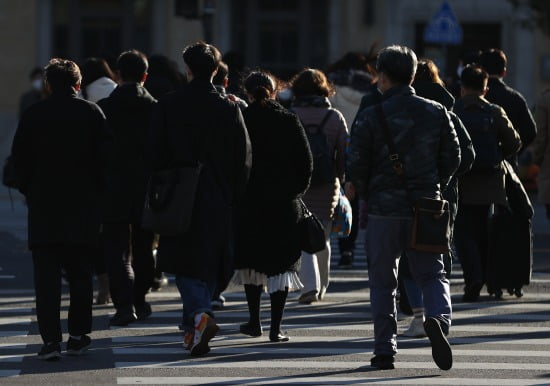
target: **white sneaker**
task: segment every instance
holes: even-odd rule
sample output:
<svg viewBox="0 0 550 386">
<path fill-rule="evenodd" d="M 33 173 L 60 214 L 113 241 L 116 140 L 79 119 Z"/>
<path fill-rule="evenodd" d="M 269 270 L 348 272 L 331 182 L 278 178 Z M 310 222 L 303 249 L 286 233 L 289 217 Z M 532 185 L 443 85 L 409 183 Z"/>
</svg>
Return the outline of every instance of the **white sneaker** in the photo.
<svg viewBox="0 0 550 386">
<path fill-rule="evenodd" d="M 424 323 L 423 318 L 417 317 L 419 318 L 413 318 L 410 325 L 407 330 L 406 330 L 401 334 L 402 336 L 419 338 L 427 336 L 424 328 L 423 321 Z"/>
</svg>

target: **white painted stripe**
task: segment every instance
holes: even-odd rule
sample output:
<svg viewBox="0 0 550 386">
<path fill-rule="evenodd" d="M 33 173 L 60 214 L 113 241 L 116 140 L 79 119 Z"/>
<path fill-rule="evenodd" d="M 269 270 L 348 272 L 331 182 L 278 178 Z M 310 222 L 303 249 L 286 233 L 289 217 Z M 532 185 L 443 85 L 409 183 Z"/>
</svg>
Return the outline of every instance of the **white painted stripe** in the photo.
<svg viewBox="0 0 550 386">
<path fill-rule="evenodd" d="M 203 368 L 252 368 L 257 369 L 259 364 L 258 361 L 228 361 L 224 358 L 218 358 L 214 357 L 206 361 L 196 361 L 192 359 L 182 361 L 181 359 L 168 362 L 115 362 L 115 368 L 180 368 L 184 367 Z M 278 361 L 270 360 L 261 362 L 261 368 L 300 369 L 353 369 L 365 367 L 365 361 L 303 361 L 291 360 L 287 361 L 283 360 Z M 548 363 L 509 363 L 459 362 L 455 362 L 452 369 L 481 370 L 500 370 L 531 371 L 535 370 L 542 371 L 548 371 Z M 412 362 L 398 361 L 395 365 L 397 369 L 437 369 L 436 365 L 432 362 Z M 538 379 L 538 385 L 542 379 Z M 424 380 L 429 378 L 420 378 Z M 438 378 L 441 380 L 447 378 Z"/>
<path fill-rule="evenodd" d="M 15 279 L 16 276 L 14 275 L 0 275 L 0 279 Z"/>
<path fill-rule="evenodd" d="M 33 309 L 34 308 L 26 307 L 6 307 L 2 306 L 1 308 L 0 306 L 0 313 L 31 313 Z"/>
<path fill-rule="evenodd" d="M 22 349 L 26 348 L 27 344 L 21 343 L 1 343 L 0 346 L 0 350 L 9 349 Z"/>
<path fill-rule="evenodd" d="M 0 325 L 22 324 L 30 324 L 32 319 L 28 318 L 6 317 L 5 317 L 1 318 L 0 319 Z"/>
<path fill-rule="evenodd" d="M 191 385 L 206 384 L 226 384 L 233 385 L 237 384 L 256 385 L 282 384 L 303 385 L 411 385 L 468 385 L 513 386 L 541 385 L 540 380 L 534 379 L 515 379 L 457 378 L 439 377 L 431 378 L 414 376 L 410 377 L 403 376 L 395 377 L 344 377 L 330 376 L 314 377 L 307 374 L 302 376 L 272 376 L 263 378 L 257 377 L 117 377 L 117 384 L 123 385 L 142 384 L 156 385 L 177 384 Z"/>
<path fill-rule="evenodd" d="M 0 331 L 0 337 L 24 337 L 28 336 L 28 331 Z"/>
<path fill-rule="evenodd" d="M 214 346 L 212 347 L 216 354 L 221 355 L 233 355 L 237 354 L 246 355 L 254 355 L 258 354 L 267 355 L 285 355 L 289 354 L 296 355 L 309 355 L 311 359 L 316 356 L 357 355 L 363 355 L 372 356 L 372 348 L 367 347 L 363 348 L 308 348 L 292 346 L 282 347 L 262 347 L 257 345 L 242 347 Z M 538 350 L 478 350 L 470 349 L 466 350 L 458 349 L 453 349 L 453 357 L 464 356 L 468 357 L 487 356 L 500 357 L 504 356 L 509 357 L 525 357 L 550 358 L 550 351 Z M 179 355 L 185 352 L 184 347 L 172 347 L 168 348 L 158 347 L 133 347 L 129 348 L 113 348 L 114 355 Z M 400 356 L 418 356 L 420 355 L 431 356 L 431 346 L 423 348 L 402 348 L 398 349 Z M 424 342 L 429 345 L 428 341 Z"/>
<path fill-rule="evenodd" d="M 0 297 L 0 304 L 11 303 L 30 303 L 35 301 L 35 298 L 33 297 Z"/>
<path fill-rule="evenodd" d="M 0 370 L 0 377 L 14 377 L 20 375 L 21 371 L 22 370 Z"/>
<path fill-rule="evenodd" d="M 504 336 L 500 338 L 486 337 L 464 337 L 448 338 L 449 342 L 454 345 L 474 345 L 478 344 L 517 345 L 542 346 L 550 346 L 550 338 L 534 338 L 516 339 L 512 336 Z M 317 343 L 321 342 L 343 344 L 373 344 L 375 340 L 371 337 L 359 336 L 309 336 L 291 336 L 291 343 Z M 171 343 L 180 345 L 182 342 L 182 338 L 181 334 L 168 335 L 148 336 L 150 335 L 113 337 L 111 342 L 120 344 L 135 343 Z M 253 342 L 264 343 L 267 339 L 267 335 L 256 338 L 232 335 L 222 335 L 216 337 L 211 341 L 215 342 L 235 344 L 249 344 Z M 399 337 L 399 344 L 426 345 L 426 339 Z"/>
<path fill-rule="evenodd" d="M 533 333 L 550 334 L 550 327 L 535 327 L 513 326 L 506 326 L 486 324 L 482 325 L 453 325 L 450 332 L 471 332 L 475 333 L 479 332 L 502 333 Z M 281 328 L 285 330 L 306 329 L 320 331 L 347 331 L 351 330 L 364 331 L 372 331 L 373 327 L 372 322 L 354 324 L 336 324 L 324 325 L 304 323 L 305 324 L 284 324 Z M 111 330 L 168 330 L 180 330 L 176 324 L 142 324 L 132 323 L 131 325 L 122 327 L 116 326 L 110 326 Z M 239 327 L 238 323 L 218 323 L 219 328 L 238 331 Z M 266 326 L 263 331 L 270 329 Z"/>
</svg>

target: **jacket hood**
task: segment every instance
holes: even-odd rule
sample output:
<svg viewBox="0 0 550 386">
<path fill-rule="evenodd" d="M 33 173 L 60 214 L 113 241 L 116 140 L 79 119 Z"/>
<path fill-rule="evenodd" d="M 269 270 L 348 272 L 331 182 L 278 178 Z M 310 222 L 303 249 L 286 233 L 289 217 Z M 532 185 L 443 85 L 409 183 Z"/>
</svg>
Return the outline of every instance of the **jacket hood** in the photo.
<svg viewBox="0 0 550 386">
<path fill-rule="evenodd" d="M 449 110 L 452 110 L 455 100 L 455 99 L 444 87 L 439 84 L 431 82 L 420 81 L 418 82 L 414 82 L 412 86 L 418 96 L 438 102 L 444 106 Z"/>
</svg>

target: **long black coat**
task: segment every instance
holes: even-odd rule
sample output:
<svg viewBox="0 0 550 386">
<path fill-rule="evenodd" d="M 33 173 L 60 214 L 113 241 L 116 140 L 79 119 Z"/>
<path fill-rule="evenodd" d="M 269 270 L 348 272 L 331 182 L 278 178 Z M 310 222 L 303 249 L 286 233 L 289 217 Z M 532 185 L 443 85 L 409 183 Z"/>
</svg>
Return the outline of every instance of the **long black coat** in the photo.
<svg viewBox="0 0 550 386">
<path fill-rule="evenodd" d="M 143 209 L 150 166 L 146 159 L 146 145 L 151 118 L 151 114 L 156 101 L 145 88 L 136 83 L 119 85 L 108 98 L 100 100 L 98 104 L 106 115 L 108 126 L 114 137 L 112 163 L 108 173 L 108 181 L 105 192 L 103 217 L 105 223 L 140 223 Z"/>
<path fill-rule="evenodd" d="M 24 112 L 18 126 L 12 148 L 12 156 L 20 191 L 25 195 L 28 207 L 29 248 L 33 248 L 49 245 L 97 246 L 101 221 L 101 207 L 100 203 L 103 185 L 103 173 L 107 160 L 105 147 L 109 140 L 104 114 L 95 104 L 76 97 L 74 90 L 70 89 L 63 93 L 57 93 L 46 99 L 37 103 Z"/>
<path fill-rule="evenodd" d="M 251 140 L 253 153 L 253 163 L 249 182 L 244 198 L 238 207 L 235 255 L 236 268 L 250 268 L 270 276 L 282 273 L 290 269 L 296 269 L 295 265 L 301 253 L 297 224 L 303 215 L 297 200 L 308 188 L 313 166 L 311 153 L 305 132 L 296 115 L 286 110 L 275 101 L 269 101 L 264 105 L 253 103 L 243 113 Z"/>
<path fill-rule="evenodd" d="M 217 280 L 225 281 L 232 274 L 233 232 L 233 205 L 244 190 L 251 166 L 251 150 L 249 138 L 240 110 L 237 105 L 225 99 L 219 94 L 211 83 L 199 80 L 194 80 L 180 90 L 162 97 L 154 110 L 151 128 L 152 157 L 154 170 L 160 170 L 185 166 L 194 166 L 198 158 L 204 165 L 199 182 L 190 230 L 184 235 L 177 237 L 167 237 L 160 234 L 159 257 L 159 267 L 162 271 L 208 281 Z"/>
</svg>

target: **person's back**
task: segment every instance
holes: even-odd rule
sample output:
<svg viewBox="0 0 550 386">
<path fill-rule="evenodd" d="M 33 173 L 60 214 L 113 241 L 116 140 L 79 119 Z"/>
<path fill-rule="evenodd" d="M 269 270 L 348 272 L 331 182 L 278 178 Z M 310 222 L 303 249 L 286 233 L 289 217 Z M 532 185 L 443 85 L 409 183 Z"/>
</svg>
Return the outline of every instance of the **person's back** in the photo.
<svg viewBox="0 0 550 386">
<path fill-rule="evenodd" d="M 443 105 L 416 96 L 411 85 L 417 66 L 416 56 L 411 49 L 401 46 L 389 46 L 380 52 L 377 60 L 378 84 L 383 99 L 380 105 L 361 111 L 356 120 L 352 134 L 347 165 L 346 195 L 353 197 L 357 190 L 368 202 L 368 224 L 365 240 L 373 321 L 375 333 L 374 356 L 371 360 L 371 366 L 380 369 L 393 369 L 397 345 L 397 323 L 395 309 L 395 296 L 397 289 L 397 265 L 399 257 L 406 252 L 409 259 L 412 275 L 422 288 L 426 312 L 425 330 L 431 342 L 433 359 L 440 369 L 449 370 L 452 366 L 452 350 L 445 336 L 449 330 L 451 314 L 450 289 L 441 254 L 413 249 L 410 244 L 413 233 L 413 207 L 420 198 L 439 199 L 460 162 L 460 151 L 456 133 Z"/>
<path fill-rule="evenodd" d="M 537 131 L 535 122 L 523 95 L 516 90 L 506 84 L 503 80 L 506 74 L 506 66 L 507 62 L 506 57 L 503 51 L 496 49 L 493 49 L 482 52 L 479 60 L 480 64 L 489 74 L 488 89 L 485 98 L 490 102 L 502 107 L 506 113 L 514 128 L 520 135 L 523 149 L 531 144 L 535 138 Z"/>
<path fill-rule="evenodd" d="M 67 355 L 80 355 L 89 347 L 91 340 L 86 334 L 91 333 L 93 288 L 92 283 L 92 258 L 97 251 L 101 220 L 100 202 L 103 185 L 103 172 L 106 167 L 105 143 L 108 139 L 103 112 L 95 104 L 78 98 L 76 94 L 80 86 L 81 76 L 77 65 L 73 62 L 61 59 L 51 59 L 45 71 L 46 90 L 52 94 L 45 100 L 37 103 L 24 112 L 19 124 L 12 147 L 12 159 L 18 188 L 25 195 L 28 207 L 28 241 L 33 257 L 37 317 L 39 329 L 44 345 L 38 355 L 41 360 L 60 360 L 62 335 L 59 311 L 61 295 L 61 268 L 65 270 L 70 286 L 71 300 L 68 324 L 69 339 L 67 343 Z"/>
<path fill-rule="evenodd" d="M 251 164 L 250 143 L 241 113 L 237 105 L 223 98 L 210 82 L 221 59 L 218 49 L 202 42 L 186 47 L 183 56 L 193 80 L 179 91 L 167 95 L 160 100 L 154 112 L 151 129 L 152 165 L 154 171 L 178 168 L 202 164 L 189 231 L 179 236 L 169 237 L 161 234 L 159 250 L 159 270 L 176 274 L 176 281 L 185 306 L 185 314 L 183 323 L 192 356 L 203 355 L 209 351 L 208 343 L 219 329 L 214 322 L 211 307 L 212 290 L 221 277 L 230 277 L 232 273 L 232 223 L 233 205 L 244 189 Z"/>
</svg>

